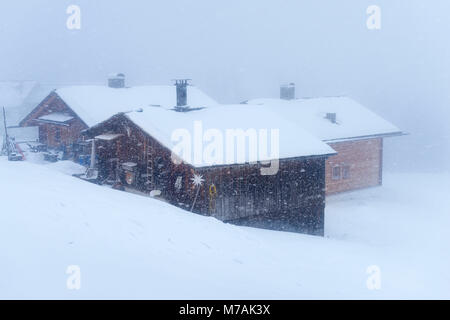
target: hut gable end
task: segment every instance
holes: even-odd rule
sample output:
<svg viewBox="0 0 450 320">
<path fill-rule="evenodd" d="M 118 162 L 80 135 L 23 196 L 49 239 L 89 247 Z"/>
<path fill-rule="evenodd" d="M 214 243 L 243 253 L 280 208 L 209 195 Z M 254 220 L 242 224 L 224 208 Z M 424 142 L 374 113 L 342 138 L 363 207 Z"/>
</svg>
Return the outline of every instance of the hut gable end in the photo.
<svg viewBox="0 0 450 320">
<path fill-rule="evenodd" d="M 41 103 L 20 122 L 20 126 L 26 127 L 27 126 L 36 126 L 36 120 L 41 117 L 55 112 L 60 113 L 64 113 L 69 115 L 77 119 L 77 121 L 81 123 L 84 128 L 88 127 L 80 117 L 67 105 L 65 101 L 61 99 L 56 92 L 51 92 Z"/>
</svg>

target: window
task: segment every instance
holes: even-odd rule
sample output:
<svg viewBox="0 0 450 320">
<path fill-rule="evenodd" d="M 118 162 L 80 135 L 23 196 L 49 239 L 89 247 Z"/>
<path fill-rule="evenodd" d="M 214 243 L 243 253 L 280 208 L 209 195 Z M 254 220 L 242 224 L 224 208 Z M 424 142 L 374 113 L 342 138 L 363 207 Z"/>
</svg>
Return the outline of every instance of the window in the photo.
<svg viewBox="0 0 450 320">
<path fill-rule="evenodd" d="M 61 131 L 59 127 L 56 127 L 55 130 L 55 140 L 56 144 L 60 144 L 61 142 Z"/>
<path fill-rule="evenodd" d="M 332 168 L 332 178 L 333 180 L 350 179 L 350 166 L 348 165 L 337 165 Z"/>
<path fill-rule="evenodd" d="M 350 166 L 348 165 L 344 165 L 342 168 L 342 175 L 343 179 L 350 179 Z"/>
<path fill-rule="evenodd" d="M 336 166 L 332 168 L 332 179 L 335 180 L 340 180 L 341 178 L 341 167 L 337 166 Z"/>
</svg>

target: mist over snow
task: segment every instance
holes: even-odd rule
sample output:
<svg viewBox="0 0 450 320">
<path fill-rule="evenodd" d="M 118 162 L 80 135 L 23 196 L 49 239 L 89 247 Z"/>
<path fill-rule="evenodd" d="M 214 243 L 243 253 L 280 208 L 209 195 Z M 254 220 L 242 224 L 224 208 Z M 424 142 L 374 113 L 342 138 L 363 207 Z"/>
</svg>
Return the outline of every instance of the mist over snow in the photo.
<svg viewBox="0 0 450 320">
<path fill-rule="evenodd" d="M 234 103 L 249 99 L 277 97 L 280 83 L 296 82 L 298 97 L 313 96 L 348 95 L 396 124 L 411 136 L 386 140 L 386 170 L 405 171 L 437 171 L 448 168 L 450 161 L 449 97 L 450 71 L 448 34 L 450 30 L 448 15 L 450 5 L 447 0 L 425 1 L 352 0 L 344 1 L 255 0 L 251 1 L 232 0 L 224 2 L 203 0 L 187 1 L 178 0 L 160 1 L 115 1 L 105 0 L 89 1 L 17 0 L 0 2 L 0 80 L 19 80 L 28 79 L 60 84 L 77 83 L 105 83 L 106 75 L 112 72 L 125 72 L 129 84 L 168 84 L 174 77 L 188 77 L 194 79 L 194 84 L 222 103 Z M 68 30 L 66 9 L 71 3 L 81 7 L 81 30 Z M 381 9 L 381 30 L 366 29 L 367 6 L 377 4 Z"/>
</svg>

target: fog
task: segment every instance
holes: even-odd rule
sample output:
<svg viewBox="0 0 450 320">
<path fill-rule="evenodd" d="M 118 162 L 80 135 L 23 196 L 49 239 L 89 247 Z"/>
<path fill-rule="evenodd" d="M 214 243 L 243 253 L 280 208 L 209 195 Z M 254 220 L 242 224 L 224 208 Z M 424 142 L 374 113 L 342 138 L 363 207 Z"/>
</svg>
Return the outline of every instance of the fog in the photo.
<svg viewBox="0 0 450 320">
<path fill-rule="evenodd" d="M 295 82 L 297 86 L 297 97 L 348 95 L 394 123 L 410 135 L 388 139 L 386 143 L 385 161 L 386 170 L 440 171 L 449 169 L 450 152 L 449 105 L 450 68 L 448 35 L 450 30 L 450 1 L 351 0 L 333 1 L 265 0 L 249 1 L 236 0 L 221 1 L 201 0 L 183 1 L 45 0 L 1 0 L 0 7 L 0 80 L 33 80 L 56 84 L 105 83 L 107 74 L 114 72 L 126 73 L 128 85 L 144 84 L 168 84 L 172 78 L 185 77 L 193 79 L 193 83 L 220 102 L 229 103 L 262 97 L 278 97 L 280 83 Z M 81 30 L 70 30 L 66 27 L 67 7 L 76 3 L 81 9 Z M 368 30 L 366 8 L 374 3 L 381 8 L 381 30 Z"/>
</svg>

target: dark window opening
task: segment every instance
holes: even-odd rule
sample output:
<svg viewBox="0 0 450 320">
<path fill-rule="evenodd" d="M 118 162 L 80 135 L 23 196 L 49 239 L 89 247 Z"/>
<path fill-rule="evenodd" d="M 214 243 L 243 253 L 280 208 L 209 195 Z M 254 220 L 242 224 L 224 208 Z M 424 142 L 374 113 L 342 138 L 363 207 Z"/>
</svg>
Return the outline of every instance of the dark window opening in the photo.
<svg viewBox="0 0 450 320">
<path fill-rule="evenodd" d="M 332 179 L 335 180 L 340 180 L 341 178 L 341 168 L 338 166 L 336 166 L 332 168 Z"/>
<path fill-rule="evenodd" d="M 55 128 L 55 140 L 56 144 L 60 144 L 61 142 L 61 132 L 60 128 L 56 127 L 58 128 Z"/>
</svg>

